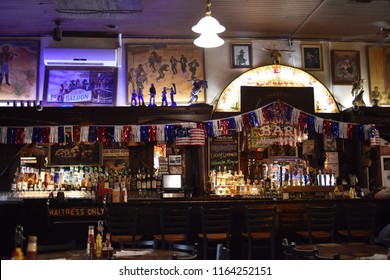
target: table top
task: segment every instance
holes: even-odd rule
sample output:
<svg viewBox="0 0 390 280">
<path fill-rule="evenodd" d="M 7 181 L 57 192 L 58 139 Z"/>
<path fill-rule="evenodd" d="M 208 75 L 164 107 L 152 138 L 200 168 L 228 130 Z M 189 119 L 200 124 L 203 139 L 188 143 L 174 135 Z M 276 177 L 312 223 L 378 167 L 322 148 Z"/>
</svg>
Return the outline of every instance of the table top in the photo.
<svg viewBox="0 0 390 280">
<path fill-rule="evenodd" d="M 385 255 L 387 256 L 389 249 L 385 247 L 377 245 L 362 243 L 322 243 L 320 244 L 304 244 L 296 245 L 296 248 L 304 250 L 309 250 L 315 248 L 317 248 L 320 255 L 331 256 L 336 254 L 340 254 L 340 259 L 349 260 L 353 260 L 370 257 L 374 256 L 376 254 L 381 255 Z"/>
<path fill-rule="evenodd" d="M 191 254 L 186 252 L 169 250 L 155 249 L 124 249 L 122 250 L 102 251 L 102 258 L 91 258 L 94 260 L 102 259 L 103 260 L 108 259 L 125 260 L 123 259 L 146 260 L 167 260 L 172 259 L 172 255 L 176 255 L 178 259 L 183 258 L 187 258 L 191 256 Z M 86 250 L 73 250 L 71 251 L 58 252 L 52 253 L 48 253 L 38 254 L 38 260 L 59 260 L 63 259 L 70 260 L 84 260 L 89 259 L 86 254 Z"/>
</svg>

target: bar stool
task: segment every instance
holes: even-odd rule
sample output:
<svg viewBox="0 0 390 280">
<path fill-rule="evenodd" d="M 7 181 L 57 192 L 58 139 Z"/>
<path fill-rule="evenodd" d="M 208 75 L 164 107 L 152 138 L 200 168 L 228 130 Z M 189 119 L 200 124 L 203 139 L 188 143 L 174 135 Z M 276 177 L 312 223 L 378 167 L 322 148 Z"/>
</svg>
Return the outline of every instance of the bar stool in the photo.
<svg viewBox="0 0 390 280">
<path fill-rule="evenodd" d="M 333 204 L 331 205 L 306 205 L 307 225 L 307 231 L 297 231 L 296 234 L 297 238 L 306 242 L 313 243 L 334 242 L 334 239 L 336 227 L 337 207 Z"/>
<path fill-rule="evenodd" d="M 276 206 L 269 208 L 251 208 L 247 206 L 245 208 L 245 214 L 246 232 L 241 233 L 243 249 L 243 256 L 247 248 L 247 255 L 248 259 L 252 259 L 252 253 L 254 249 L 258 249 L 269 248 L 271 257 L 273 259 L 275 259 L 275 238 L 276 216 L 277 208 Z"/>
<path fill-rule="evenodd" d="M 132 207 L 132 208 L 116 206 L 115 204 L 107 204 L 105 207 L 104 215 L 107 232 L 111 234 L 111 242 L 114 244 L 118 244 L 122 250 L 125 244 L 129 244 L 137 240 L 140 240 L 142 236 L 137 234 L 138 216 L 138 208 Z"/>
<path fill-rule="evenodd" d="M 166 243 L 187 243 L 188 241 L 189 230 L 190 220 L 191 207 L 180 209 L 161 208 L 159 209 L 160 227 L 160 235 L 153 235 L 156 241 L 161 242 L 163 250 L 166 246 Z"/>
<path fill-rule="evenodd" d="M 363 241 L 372 244 L 374 243 L 374 230 L 376 214 L 376 204 L 372 203 L 351 203 L 345 204 L 346 214 L 346 229 L 341 229 L 336 231 L 338 235 L 342 240 L 346 240 L 349 242 L 359 242 Z"/>
<path fill-rule="evenodd" d="M 203 259 L 207 259 L 207 253 L 212 250 L 215 251 L 216 249 L 216 245 L 219 243 L 225 244 L 226 248 L 230 249 L 231 230 L 232 224 L 232 207 L 221 207 L 215 208 L 201 207 L 201 223 L 202 233 L 199 233 L 198 236 L 202 241 L 203 245 Z"/>
</svg>

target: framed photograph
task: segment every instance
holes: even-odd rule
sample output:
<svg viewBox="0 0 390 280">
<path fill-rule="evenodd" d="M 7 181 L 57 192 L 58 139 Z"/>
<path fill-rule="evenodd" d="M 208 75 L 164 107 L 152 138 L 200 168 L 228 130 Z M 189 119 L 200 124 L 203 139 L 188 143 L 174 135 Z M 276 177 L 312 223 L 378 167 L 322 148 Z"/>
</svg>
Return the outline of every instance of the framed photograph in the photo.
<svg viewBox="0 0 390 280">
<path fill-rule="evenodd" d="M 174 105 L 188 105 L 189 101 L 194 103 L 199 102 L 205 102 L 207 82 L 205 81 L 204 62 L 204 50 L 191 44 L 172 44 L 150 45 L 141 45 L 127 44 L 126 49 L 127 89 L 127 105 L 138 106 L 143 101 L 147 106 L 153 102 L 158 106 L 163 105 L 169 106 Z M 192 93 L 193 84 L 197 81 L 202 81 L 200 89 L 193 97 Z M 150 95 L 150 88 L 153 83 L 155 90 L 155 95 Z"/>
<path fill-rule="evenodd" d="M 159 157 L 159 164 L 162 165 L 168 165 L 168 158 L 166 157 Z"/>
<path fill-rule="evenodd" d="M 102 165 L 101 148 L 101 143 L 57 143 L 49 145 L 48 165 L 52 166 L 73 165 Z"/>
<path fill-rule="evenodd" d="M 169 155 L 168 160 L 169 165 L 180 165 L 182 164 L 182 160 L 181 155 Z"/>
<path fill-rule="evenodd" d="M 40 48 L 40 42 L 37 40 L 10 40 L 0 39 L 0 59 L 1 63 L 0 86 L 0 101 L 15 101 L 19 100 L 28 101 L 37 101 L 38 83 L 38 71 Z"/>
<path fill-rule="evenodd" d="M 323 70 L 322 53 L 322 46 L 319 44 L 302 44 L 301 47 L 302 69 L 312 71 L 318 71 Z"/>
<path fill-rule="evenodd" d="M 169 166 L 166 164 L 160 164 L 159 167 L 159 172 L 169 172 Z"/>
<path fill-rule="evenodd" d="M 324 134 L 323 136 L 324 150 L 324 151 L 328 152 L 337 151 L 337 139 L 334 137 L 327 135 Z"/>
<path fill-rule="evenodd" d="M 251 44 L 231 44 L 231 54 L 232 68 L 251 68 L 252 66 L 252 59 Z"/>
<path fill-rule="evenodd" d="M 374 103 L 374 98 L 376 99 L 379 105 L 390 105 L 390 47 L 385 47 L 371 46 L 367 48 L 368 65 L 369 77 L 369 85 L 370 99 L 371 103 Z"/>
<path fill-rule="evenodd" d="M 333 84 L 346 85 L 352 85 L 352 83 L 361 77 L 360 60 L 360 51 L 354 51 L 332 50 L 331 54 L 332 74 Z"/>
<path fill-rule="evenodd" d="M 383 156 L 382 154 L 381 159 L 381 165 L 382 183 L 382 187 L 390 187 L 390 156 Z"/>
<path fill-rule="evenodd" d="M 117 68 L 113 67 L 46 67 L 44 89 L 44 105 L 49 106 L 78 105 L 89 106 L 107 106 L 114 105 L 116 97 L 117 73 Z"/>
<path fill-rule="evenodd" d="M 182 174 L 182 166 L 169 166 L 169 173 L 172 174 Z"/>
</svg>

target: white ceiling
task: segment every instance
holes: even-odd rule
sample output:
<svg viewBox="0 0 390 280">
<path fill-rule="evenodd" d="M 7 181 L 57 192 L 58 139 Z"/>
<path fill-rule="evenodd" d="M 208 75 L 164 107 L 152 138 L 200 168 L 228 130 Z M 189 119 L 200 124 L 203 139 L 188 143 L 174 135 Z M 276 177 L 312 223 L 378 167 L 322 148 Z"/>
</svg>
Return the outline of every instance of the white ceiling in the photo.
<svg viewBox="0 0 390 280">
<path fill-rule="evenodd" d="M 121 33 L 124 38 L 138 37 L 161 38 L 195 38 L 196 34 L 190 30 L 205 13 L 206 7 L 206 0 L 1 0 L 0 36 L 51 36 L 56 20 L 60 20 L 64 36 L 79 37 L 114 37 Z M 220 36 L 224 38 L 283 39 L 377 42 L 385 40 L 390 43 L 390 34 L 381 34 L 381 28 L 390 29 L 390 0 L 374 0 L 363 3 L 357 0 L 212 0 L 211 13 L 227 30 Z M 138 8 L 142 11 L 130 11 Z"/>
</svg>

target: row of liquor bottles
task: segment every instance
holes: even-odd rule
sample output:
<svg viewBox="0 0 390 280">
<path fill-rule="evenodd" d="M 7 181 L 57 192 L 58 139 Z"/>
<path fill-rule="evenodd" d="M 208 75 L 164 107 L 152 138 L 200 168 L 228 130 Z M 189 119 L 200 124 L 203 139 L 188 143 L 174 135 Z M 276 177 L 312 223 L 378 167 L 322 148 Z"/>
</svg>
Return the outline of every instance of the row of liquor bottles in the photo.
<svg viewBox="0 0 390 280">
<path fill-rule="evenodd" d="M 248 175 L 246 179 L 241 171 L 235 171 L 227 170 L 226 166 L 217 168 L 219 170 L 211 170 L 209 178 L 212 190 L 221 186 L 234 186 L 242 193 L 249 193 L 251 188 L 249 186 L 254 185 L 268 189 L 278 189 L 289 186 L 336 186 L 336 180 L 335 175 L 331 169 L 326 169 L 318 170 L 308 166 L 306 161 L 301 159 L 280 161 L 274 160 L 262 161 L 251 159 L 248 162 Z"/>
<path fill-rule="evenodd" d="M 124 169 L 118 170 L 111 168 L 100 166 L 82 166 L 52 167 L 47 169 L 41 170 L 31 167 L 22 167 L 16 170 L 12 185 L 12 191 L 27 191 L 31 190 L 38 191 L 59 191 L 78 190 L 97 191 L 102 195 L 105 189 L 122 190 L 156 190 L 161 188 L 161 176 L 153 169 L 140 168 L 135 171 L 128 169 Z"/>
</svg>

